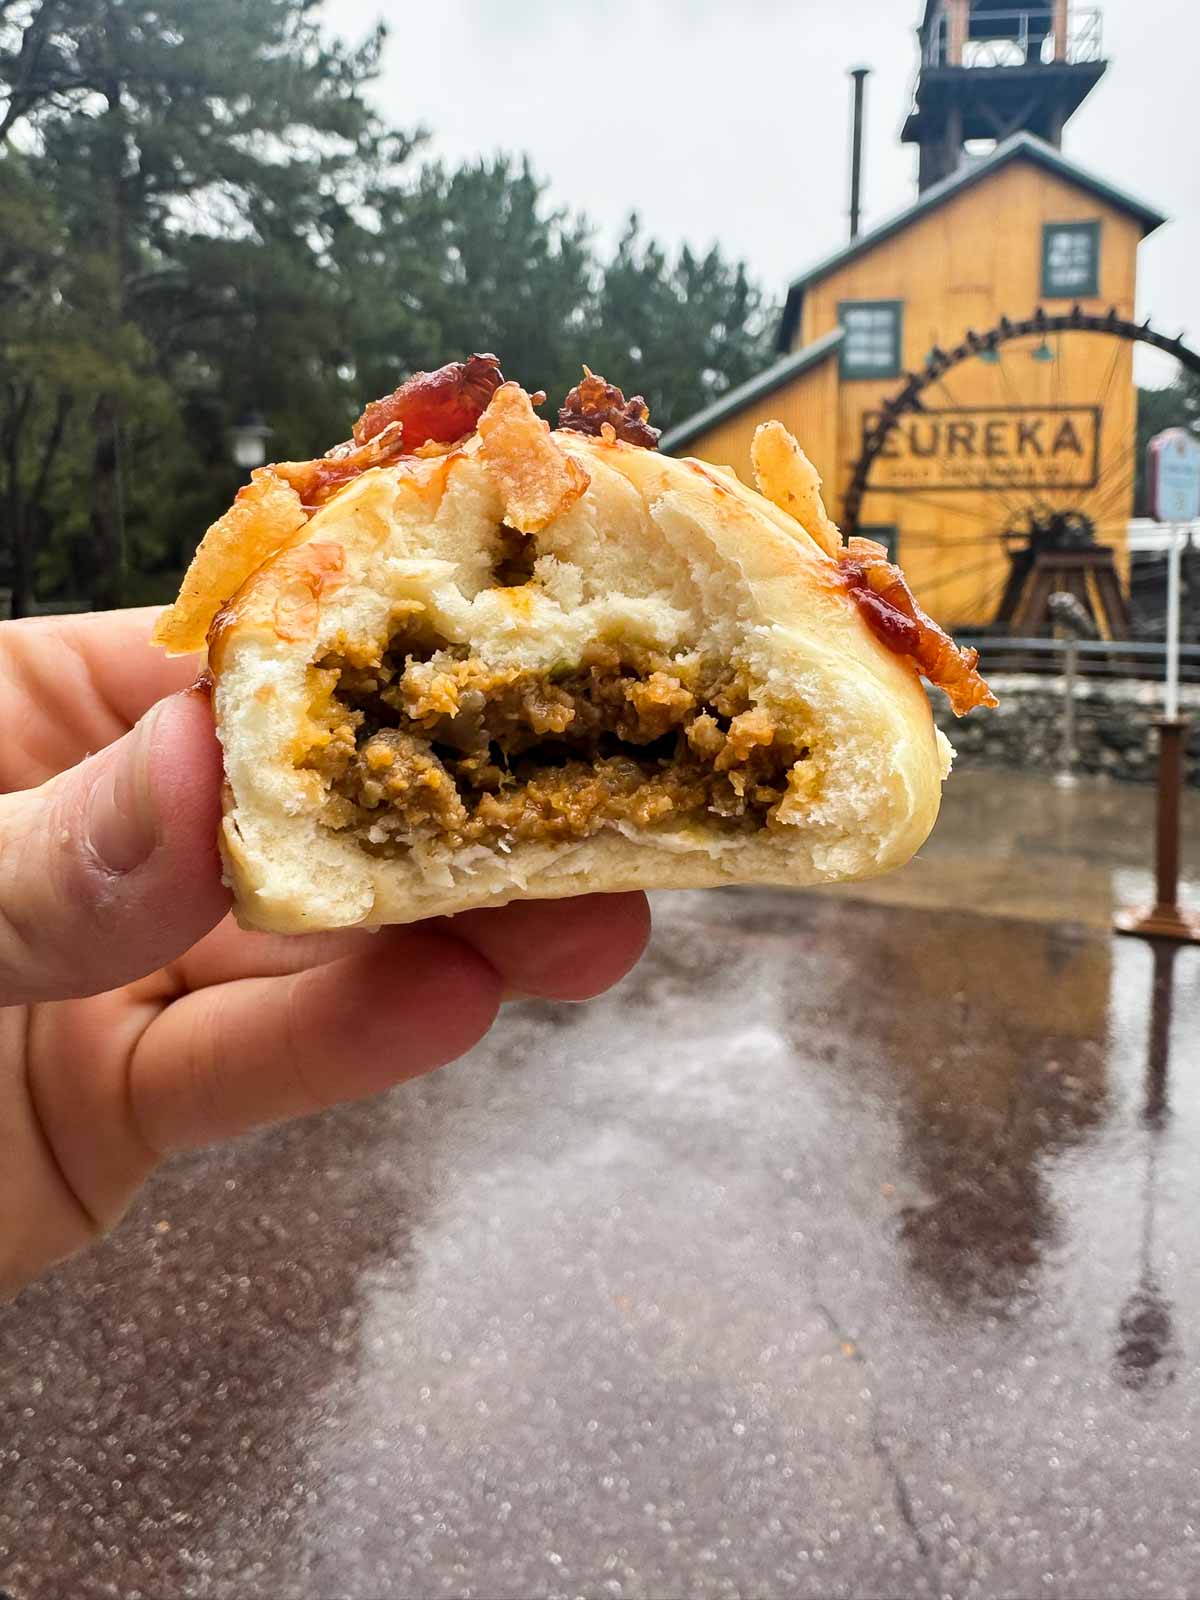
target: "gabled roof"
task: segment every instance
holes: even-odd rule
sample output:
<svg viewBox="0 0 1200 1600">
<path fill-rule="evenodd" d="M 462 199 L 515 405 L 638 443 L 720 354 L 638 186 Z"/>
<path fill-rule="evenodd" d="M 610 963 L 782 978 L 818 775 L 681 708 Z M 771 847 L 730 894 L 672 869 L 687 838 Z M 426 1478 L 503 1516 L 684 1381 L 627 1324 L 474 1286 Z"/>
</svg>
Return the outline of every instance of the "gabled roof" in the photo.
<svg viewBox="0 0 1200 1600">
<path fill-rule="evenodd" d="M 969 188 L 987 178 L 1014 160 L 1026 159 L 1092 193 L 1115 208 L 1126 212 L 1140 222 L 1146 235 L 1167 221 L 1165 216 L 1142 201 L 1112 185 L 1065 157 L 1061 152 L 1028 131 L 1021 131 L 1006 139 L 984 157 L 971 159 L 949 176 L 926 190 L 913 204 L 842 247 L 796 279 L 790 284 L 777 339 L 777 349 L 786 350 L 796 330 L 805 289 L 868 251 Z"/>
<path fill-rule="evenodd" d="M 818 365 L 838 350 L 844 336 L 844 329 L 836 327 L 803 349 L 779 359 L 759 374 L 727 392 L 714 402 L 664 434 L 659 447 L 668 453 L 687 443 L 727 417 L 736 414 L 753 401 L 768 395 L 796 376 Z"/>
</svg>

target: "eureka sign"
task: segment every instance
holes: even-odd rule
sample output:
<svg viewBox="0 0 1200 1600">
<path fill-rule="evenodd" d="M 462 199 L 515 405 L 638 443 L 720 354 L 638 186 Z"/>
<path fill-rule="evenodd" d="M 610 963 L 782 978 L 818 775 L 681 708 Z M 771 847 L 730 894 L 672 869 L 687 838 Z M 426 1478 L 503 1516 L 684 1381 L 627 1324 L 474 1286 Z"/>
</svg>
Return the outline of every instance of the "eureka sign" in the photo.
<svg viewBox="0 0 1200 1600">
<path fill-rule="evenodd" d="M 1031 406 L 925 410 L 901 416 L 871 468 L 870 488 L 884 491 L 1022 489 L 1089 489 L 1098 481 L 1101 410 L 1090 406 Z M 863 420 L 864 436 L 877 424 L 879 413 L 867 413 Z"/>
</svg>

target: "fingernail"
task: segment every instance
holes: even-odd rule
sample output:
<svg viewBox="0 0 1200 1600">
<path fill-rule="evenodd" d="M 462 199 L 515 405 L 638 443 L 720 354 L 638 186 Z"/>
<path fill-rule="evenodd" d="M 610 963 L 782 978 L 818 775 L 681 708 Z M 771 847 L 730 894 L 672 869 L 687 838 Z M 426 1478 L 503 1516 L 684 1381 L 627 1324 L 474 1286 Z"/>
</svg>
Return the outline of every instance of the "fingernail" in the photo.
<svg viewBox="0 0 1200 1600">
<path fill-rule="evenodd" d="M 151 856 L 159 841 L 160 820 L 151 782 L 150 762 L 155 724 L 161 712 L 161 704 L 152 708 L 120 744 L 93 788 L 88 805 L 86 831 L 89 850 L 104 869 L 113 874 L 128 874 Z"/>
</svg>

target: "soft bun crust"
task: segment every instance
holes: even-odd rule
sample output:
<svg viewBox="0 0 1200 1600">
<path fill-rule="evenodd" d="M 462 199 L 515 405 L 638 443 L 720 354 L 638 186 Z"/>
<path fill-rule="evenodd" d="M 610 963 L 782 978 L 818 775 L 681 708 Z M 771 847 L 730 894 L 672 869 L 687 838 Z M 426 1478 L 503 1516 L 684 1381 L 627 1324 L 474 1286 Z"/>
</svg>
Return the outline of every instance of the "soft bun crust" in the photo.
<svg viewBox="0 0 1200 1600">
<path fill-rule="evenodd" d="M 909 860 L 933 826 L 950 757 L 912 663 L 879 643 L 838 577 L 834 529 L 823 512 L 811 467 L 778 424 L 761 446 L 765 499 L 721 468 L 665 457 L 618 439 L 547 430 L 516 385 L 503 386 L 473 436 L 446 453 L 368 470 L 342 490 L 251 573 L 208 630 L 215 710 L 228 775 L 221 847 L 243 925 L 286 932 L 408 921 L 521 898 L 551 898 L 588 892 L 757 882 L 802 885 L 874 876 Z M 788 824 L 741 836 L 694 824 L 643 832 L 612 825 L 584 840 L 451 850 L 428 842 L 397 858 L 376 857 L 320 821 L 325 790 L 316 774 L 295 768 L 310 716 L 310 665 L 339 640 L 384 637 L 396 606 L 421 606 L 444 637 L 467 645 L 491 664 L 546 671 L 594 641 L 635 644 L 673 657 L 696 649 L 743 664 L 759 702 L 811 729 L 816 783 Z M 527 530 L 538 546 L 533 580 L 519 588 L 498 587 L 493 570 L 500 522 Z M 188 619 L 204 611 L 192 590 Z"/>
</svg>

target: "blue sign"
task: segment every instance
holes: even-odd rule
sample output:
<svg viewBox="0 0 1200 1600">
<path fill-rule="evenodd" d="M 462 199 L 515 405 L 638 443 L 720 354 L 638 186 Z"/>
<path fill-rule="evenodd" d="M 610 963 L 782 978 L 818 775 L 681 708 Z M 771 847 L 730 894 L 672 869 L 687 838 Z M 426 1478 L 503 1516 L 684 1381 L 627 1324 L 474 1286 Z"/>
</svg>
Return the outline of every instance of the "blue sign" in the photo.
<svg viewBox="0 0 1200 1600">
<path fill-rule="evenodd" d="M 1152 517 L 1161 522 L 1172 523 L 1190 522 L 1200 517 L 1200 441 L 1187 429 L 1176 427 L 1161 432 L 1152 439 L 1148 447 L 1149 478 Z"/>
</svg>

